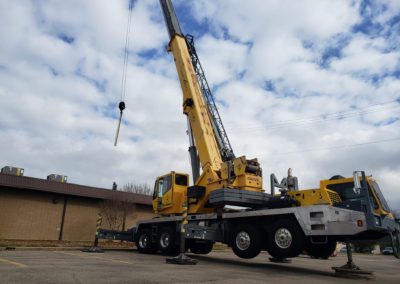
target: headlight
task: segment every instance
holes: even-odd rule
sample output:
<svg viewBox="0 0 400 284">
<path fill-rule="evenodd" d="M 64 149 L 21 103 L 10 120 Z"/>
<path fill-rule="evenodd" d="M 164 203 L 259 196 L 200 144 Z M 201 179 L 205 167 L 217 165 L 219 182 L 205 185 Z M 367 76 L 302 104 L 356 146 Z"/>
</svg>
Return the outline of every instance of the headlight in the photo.
<svg viewBox="0 0 400 284">
<path fill-rule="evenodd" d="M 377 226 L 381 226 L 381 220 L 379 216 L 374 216 L 375 224 Z"/>
</svg>

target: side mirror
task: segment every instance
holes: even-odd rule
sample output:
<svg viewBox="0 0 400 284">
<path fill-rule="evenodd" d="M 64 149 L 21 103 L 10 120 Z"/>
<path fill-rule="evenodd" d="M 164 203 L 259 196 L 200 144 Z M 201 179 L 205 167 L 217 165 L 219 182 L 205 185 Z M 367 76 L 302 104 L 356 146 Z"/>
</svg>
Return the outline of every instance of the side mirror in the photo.
<svg viewBox="0 0 400 284">
<path fill-rule="evenodd" d="M 360 176 L 361 172 L 359 171 L 354 171 L 353 174 L 354 187 L 353 190 L 355 193 L 359 195 L 361 193 L 361 189 Z"/>
</svg>

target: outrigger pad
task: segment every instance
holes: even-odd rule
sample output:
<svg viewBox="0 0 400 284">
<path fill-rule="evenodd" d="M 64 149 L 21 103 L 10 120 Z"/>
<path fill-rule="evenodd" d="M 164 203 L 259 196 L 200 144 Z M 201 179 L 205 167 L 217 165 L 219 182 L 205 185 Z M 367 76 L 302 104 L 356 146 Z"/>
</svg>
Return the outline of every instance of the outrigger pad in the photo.
<svg viewBox="0 0 400 284">
<path fill-rule="evenodd" d="M 104 253 L 104 250 L 98 247 L 93 247 L 86 249 L 82 249 L 82 252 L 93 253 Z"/>
<path fill-rule="evenodd" d="M 182 253 L 175 257 L 172 257 L 166 258 L 166 263 L 172 264 L 187 265 L 193 265 L 197 264 L 198 261 L 187 256 L 183 253 Z"/>
<path fill-rule="evenodd" d="M 269 261 L 276 263 L 291 263 L 291 259 L 286 259 L 288 258 L 282 259 L 272 257 L 268 259 L 271 260 Z"/>
<path fill-rule="evenodd" d="M 335 276 L 340 277 L 356 279 L 375 279 L 375 276 L 372 271 L 364 270 L 360 269 L 359 267 L 352 263 L 347 263 L 346 265 L 339 267 L 332 267 L 333 270 L 335 270 Z"/>
</svg>

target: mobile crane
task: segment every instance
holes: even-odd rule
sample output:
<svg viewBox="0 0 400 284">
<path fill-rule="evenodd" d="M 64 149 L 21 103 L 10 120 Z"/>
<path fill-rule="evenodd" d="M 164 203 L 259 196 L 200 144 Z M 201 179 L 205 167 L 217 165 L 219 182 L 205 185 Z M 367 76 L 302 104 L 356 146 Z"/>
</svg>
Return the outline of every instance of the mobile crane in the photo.
<svg viewBox="0 0 400 284">
<path fill-rule="evenodd" d="M 257 159 L 247 159 L 243 156 L 237 158 L 234 154 L 201 66 L 191 35 L 184 36 L 180 28 L 171 0 L 160 0 L 161 5 L 170 39 L 167 50 L 173 54 L 183 94 L 183 111 L 188 121 L 189 147 L 194 185 L 189 186 L 189 175 L 172 171 L 156 179 L 153 197 L 153 208 L 158 217 L 138 222 L 122 239 L 135 241 L 140 252 L 145 253 L 153 253 L 159 251 L 164 254 L 177 254 L 179 246 L 179 230 L 181 222 L 181 216 L 187 203 L 189 213 L 185 236 L 187 248 L 197 254 L 208 254 L 216 241 L 229 245 L 235 254 L 242 258 L 254 258 L 264 249 L 277 260 L 295 256 L 306 250 L 310 256 L 326 258 L 335 250 L 337 241 L 356 240 L 373 240 L 391 235 L 396 257 L 400 257 L 399 223 L 391 212 L 375 180 L 363 172 L 355 171 L 352 178 L 337 176 L 321 181 L 318 189 L 298 190 L 296 179 L 289 174 L 287 179 L 279 183 L 272 173 L 271 178 L 271 191 L 269 195 L 262 188 L 262 171 Z M 232 212 L 223 212 L 224 205 L 234 205 L 243 206 L 248 209 Z M 275 194 L 275 187 L 280 188 L 280 194 Z M 107 239 L 107 231 L 102 235 Z"/>
</svg>

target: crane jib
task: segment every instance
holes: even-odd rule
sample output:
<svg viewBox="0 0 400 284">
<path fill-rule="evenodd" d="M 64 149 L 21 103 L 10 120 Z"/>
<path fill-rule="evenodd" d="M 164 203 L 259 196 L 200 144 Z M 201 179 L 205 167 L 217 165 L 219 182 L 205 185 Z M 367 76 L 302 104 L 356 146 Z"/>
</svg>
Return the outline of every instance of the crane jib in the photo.
<svg viewBox="0 0 400 284">
<path fill-rule="evenodd" d="M 194 45 L 194 37 L 188 34 L 185 37 L 189 52 L 199 85 L 204 99 L 206 103 L 208 108 L 208 112 L 212 125 L 213 130 L 217 141 L 222 160 L 225 161 L 231 160 L 235 158 L 230 142 L 224 127 L 217 107 L 213 96 L 210 88 L 206 79 L 206 77 L 199 59 Z"/>
<path fill-rule="evenodd" d="M 170 38 L 171 39 L 177 34 L 183 36 L 177 17 L 173 6 L 171 0 L 160 0 L 160 4 L 163 13 L 167 28 Z"/>
</svg>

